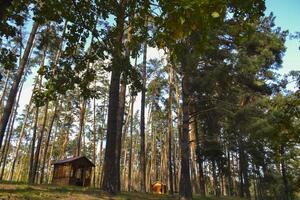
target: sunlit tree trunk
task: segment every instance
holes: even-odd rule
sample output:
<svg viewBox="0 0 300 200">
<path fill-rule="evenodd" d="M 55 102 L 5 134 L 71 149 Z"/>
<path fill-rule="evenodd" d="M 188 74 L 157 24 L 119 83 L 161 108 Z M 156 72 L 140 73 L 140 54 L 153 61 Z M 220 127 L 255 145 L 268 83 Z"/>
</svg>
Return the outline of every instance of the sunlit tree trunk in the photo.
<svg viewBox="0 0 300 200">
<path fill-rule="evenodd" d="M 35 171 L 34 167 L 35 163 L 34 159 L 35 155 L 35 146 L 37 134 L 38 125 L 39 115 L 39 108 L 40 107 L 36 106 L 35 111 L 35 119 L 34 123 L 32 139 L 31 144 L 30 156 L 29 171 L 28 182 L 29 184 L 33 184 L 35 180 Z M 41 89 L 42 83 L 42 78 L 40 75 L 38 82 L 39 82 L 38 89 L 39 90 Z M 42 64 L 44 64 L 44 59 L 43 57 Z"/>
<path fill-rule="evenodd" d="M 195 115 L 195 108 L 194 110 L 193 106 L 190 106 L 191 113 L 190 114 L 190 140 L 189 138 L 190 143 L 191 161 L 191 170 L 192 186 L 194 194 L 199 192 L 199 183 L 197 175 L 197 161 L 196 150 L 198 146 L 198 134 L 197 123 Z"/>
<path fill-rule="evenodd" d="M 47 100 L 45 107 L 44 116 L 40 133 L 38 140 L 37 146 L 36 149 L 34 161 L 33 167 L 33 171 L 32 173 L 36 180 L 37 177 L 37 173 L 39 162 L 40 155 L 41 151 L 41 147 L 44 136 L 44 135 L 46 124 L 48 117 L 48 108 L 49 104 Z"/>
<path fill-rule="evenodd" d="M 32 139 L 32 143 L 30 159 L 29 180 L 28 178 L 28 180 L 29 184 L 33 184 L 35 182 L 37 167 L 39 156 L 39 152 L 37 154 L 37 149 L 38 151 L 41 149 L 39 149 L 41 144 L 39 138 L 36 151 L 35 150 L 35 146 L 37 134 L 38 127 L 39 113 L 39 107 L 37 104 L 36 106 L 35 121 L 34 125 L 34 129 Z M 47 48 L 44 48 L 44 49 L 41 61 L 40 67 L 44 66 L 45 61 L 46 57 Z M 43 77 L 41 75 L 39 79 L 38 91 L 40 91 L 42 87 L 42 81 Z M 46 120 L 47 115 L 46 112 L 44 116 L 45 116 L 44 120 Z M 48 106 L 46 106 L 47 108 L 48 110 Z M 41 131 L 41 135 L 43 134 Z M 46 121 L 43 122 L 47 123 L 46 122 Z M 44 131 L 43 129 L 42 131 Z"/>
<path fill-rule="evenodd" d="M 107 103 L 107 100 L 105 96 L 103 102 L 103 106 L 102 115 L 103 115 L 100 128 L 99 129 L 100 145 L 99 156 L 99 175 L 98 182 L 100 187 L 101 187 L 103 175 L 103 162 L 104 162 L 102 158 L 103 156 L 103 148 L 104 132 L 104 126 L 107 113 L 105 108 Z"/>
<path fill-rule="evenodd" d="M 44 178 L 44 174 L 45 166 L 48 154 L 48 149 L 51 136 L 53 125 L 57 115 L 58 105 L 56 102 L 52 118 L 51 119 L 48 131 L 47 136 L 45 143 L 45 146 L 43 156 L 43 161 L 41 166 L 41 170 L 40 183 L 43 184 Z"/>
<path fill-rule="evenodd" d="M 53 166 L 51 164 L 52 160 L 54 147 L 56 143 L 57 136 L 59 132 L 58 130 L 59 126 L 59 118 L 57 115 L 57 117 L 54 130 L 54 136 L 53 136 L 50 150 L 49 155 L 47 166 L 47 170 L 46 183 L 49 183 L 51 179 L 53 174 L 52 173 L 51 167 Z"/>
<path fill-rule="evenodd" d="M 152 111 L 151 114 L 151 165 L 150 163 L 151 167 L 151 184 L 153 184 L 156 180 L 157 179 L 156 174 L 157 167 L 156 164 L 157 151 L 156 146 L 156 130 L 154 126 L 153 113 Z"/>
<path fill-rule="evenodd" d="M 131 106 L 130 123 L 130 136 L 129 149 L 129 153 L 128 170 L 128 191 L 131 191 L 132 183 L 132 154 L 133 150 L 132 152 L 133 144 L 133 117 L 134 119 L 133 113 L 133 109 L 134 103 L 133 96 L 131 93 Z"/>
</svg>

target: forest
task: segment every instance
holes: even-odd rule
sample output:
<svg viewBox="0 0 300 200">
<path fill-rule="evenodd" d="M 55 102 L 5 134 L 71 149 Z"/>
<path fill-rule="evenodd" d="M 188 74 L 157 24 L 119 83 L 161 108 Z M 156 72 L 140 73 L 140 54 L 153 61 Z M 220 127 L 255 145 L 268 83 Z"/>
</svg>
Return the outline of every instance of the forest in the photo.
<svg viewBox="0 0 300 200">
<path fill-rule="evenodd" d="M 167 190 L 157 198 L 188 200 L 212 198 L 220 199 L 291 200 L 300 198 L 300 69 L 295 66 L 293 70 L 285 74 L 280 73 L 286 49 L 285 42 L 289 40 L 300 41 L 300 32 L 293 33 L 276 26 L 274 13 L 266 14 L 266 4 L 263 0 L 48 0 L 1 0 L 0 5 L 0 196 L 5 193 L 5 185 L 23 184 L 34 187 L 53 185 L 54 163 L 61 160 L 83 156 L 90 160 L 94 165 L 90 174 L 90 189 L 95 189 L 95 196 L 108 193 L 112 197 L 121 194 L 151 194 L 155 183 L 161 183 Z M 141 196 L 132 199 L 145 199 Z"/>
</svg>

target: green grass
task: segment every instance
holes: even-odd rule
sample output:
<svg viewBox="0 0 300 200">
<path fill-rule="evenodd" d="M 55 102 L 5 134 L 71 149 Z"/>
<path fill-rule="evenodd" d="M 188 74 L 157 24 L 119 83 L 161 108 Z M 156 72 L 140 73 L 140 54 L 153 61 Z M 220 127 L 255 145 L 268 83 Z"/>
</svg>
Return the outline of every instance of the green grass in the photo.
<svg viewBox="0 0 300 200">
<path fill-rule="evenodd" d="M 179 199 L 177 195 L 172 196 L 168 195 L 158 195 L 145 193 L 135 192 L 124 192 L 119 194 L 115 196 L 112 196 L 98 189 L 91 188 L 87 188 L 72 186 L 67 186 L 62 187 L 49 185 L 30 185 L 25 184 L 4 182 L 0 182 L 0 199 L 21 200 L 56 200 L 60 199 L 67 200 L 143 200 L 172 200 Z M 212 197 L 202 198 L 195 196 L 193 200 L 242 200 L 237 198 L 220 198 Z"/>
</svg>

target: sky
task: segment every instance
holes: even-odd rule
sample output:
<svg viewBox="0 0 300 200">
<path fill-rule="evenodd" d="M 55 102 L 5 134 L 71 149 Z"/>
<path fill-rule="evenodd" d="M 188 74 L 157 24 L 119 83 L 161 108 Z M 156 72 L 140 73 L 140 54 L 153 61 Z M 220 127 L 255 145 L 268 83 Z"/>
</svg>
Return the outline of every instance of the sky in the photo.
<svg viewBox="0 0 300 200">
<path fill-rule="evenodd" d="M 272 11 L 276 17 L 275 22 L 276 25 L 282 28 L 282 30 L 289 30 L 291 33 L 300 32 L 300 0 L 266 0 L 266 10 L 265 14 L 269 15 Z M 300 52 L 299 48 L 300 44 L 300 40 L 293 40 L 287 39 L 285 44 L 287 49 L 285 54 L 283 58 L 283 62 L 282 67 L 279 72 L 282 74 L 285 74 L 292 70 L 300 70 Z M 20 104 L 19 110 L 23 110 L 26 104 L 28 104 L 32 91 L 32 81 L 28 80 L 24 85 L 24 88 L 21 95 Z M 162 51 L 158 51 L 154 48 L 148 48 L 148 59 L 162 57 L 163 55 Z M 139 95 L 136 102 L 134 111 L 138 109 L 140 104 L 140 95 Z M 36 75 L 34 74 L 28 78 L 31 79 Z"/>
<path fill-rule="evenodd" d="M 266 0 L 266 6 L 267 8 L 265 14 L 268 15 L 272 11 L 275 17 L 276 15 L 275 24 L 282 28 L 282 30 L 289 30 L 290 33 L 300 32 L 300 0 Z M 282 73 L 287 73 L 292 70 L 300 70 L 300 52 L 299 48 L 300 44 L 300 40 L 293 40 L 287 39 L 285 44 L 287 49 L 285 55 L 283 58 L 282 70 L 281 68 L 280 71 Z"/>
</svg>

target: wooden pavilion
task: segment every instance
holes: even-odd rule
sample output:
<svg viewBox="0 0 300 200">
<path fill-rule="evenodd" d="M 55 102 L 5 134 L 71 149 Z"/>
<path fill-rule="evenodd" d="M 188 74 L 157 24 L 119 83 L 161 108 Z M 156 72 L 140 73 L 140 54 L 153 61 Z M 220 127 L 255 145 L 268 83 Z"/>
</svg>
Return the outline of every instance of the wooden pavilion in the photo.
<svg viewBox="0 0 300 200">
<path fill-rule="evenodd" d="M 54 167 L 53 177 L 52 182 L 52 184 L 61 185 L 70 185 L 83 186 L 85 187 L 90 185 L 91 180 L 92 168 L 96 166 L 86 157 L 84 156 L 79 156 L 77 157 L 67 158 L 67 159 L 56 161 L 53 163 Z"/>
</svg>

